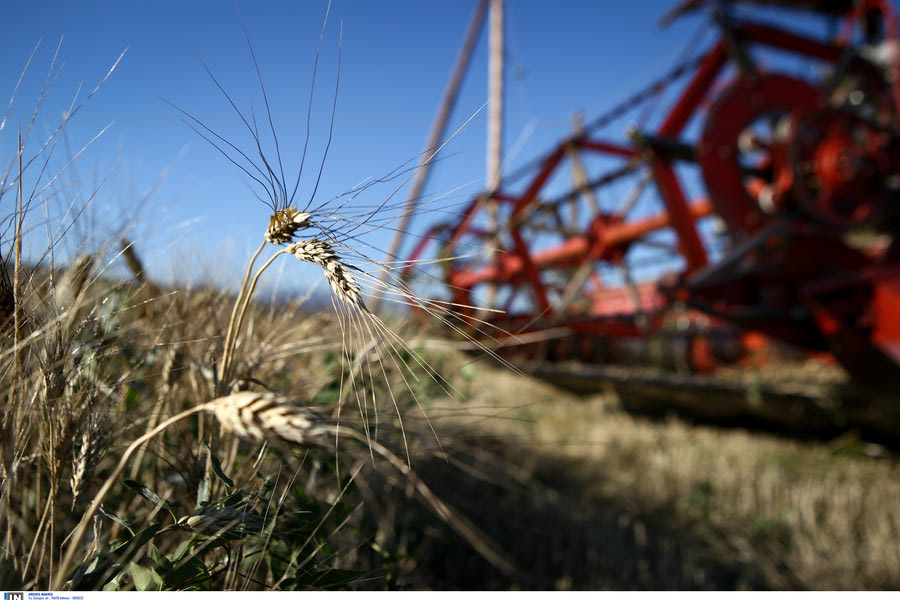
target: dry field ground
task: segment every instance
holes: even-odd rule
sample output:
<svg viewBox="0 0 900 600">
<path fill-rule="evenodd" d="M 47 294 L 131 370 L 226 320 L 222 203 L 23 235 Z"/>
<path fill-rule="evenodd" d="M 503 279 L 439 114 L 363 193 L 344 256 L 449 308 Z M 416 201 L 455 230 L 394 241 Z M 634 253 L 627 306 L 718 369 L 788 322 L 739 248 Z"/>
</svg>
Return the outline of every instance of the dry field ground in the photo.
<svg viewBox="0 0 900 600">
<path fill-rule="evenodd" d="M 761 432 L 689 424 L 675 416 L 653 420 L 624 412 L 614 391 L 585 397 L 574 396 L 537 381 L 479 362 L 460 369 L 470 378 L 462 383 L 468 399 L 461 405 L 435 404 L 429 412 L 454 460 L 440 470 L 445 473 L 465 462 L 469 475 L 437 487 L 508 548 L 511 555 L 529 576 L 519 585 L 561 589 L 898 589 L 900 580 L 900 464 L 891 452 L 850 435 L 828 441 L 800 441 Z M 491 574 L 467 566 L 455 575 L 474 586 L 490 586 Z"/>
</svg>

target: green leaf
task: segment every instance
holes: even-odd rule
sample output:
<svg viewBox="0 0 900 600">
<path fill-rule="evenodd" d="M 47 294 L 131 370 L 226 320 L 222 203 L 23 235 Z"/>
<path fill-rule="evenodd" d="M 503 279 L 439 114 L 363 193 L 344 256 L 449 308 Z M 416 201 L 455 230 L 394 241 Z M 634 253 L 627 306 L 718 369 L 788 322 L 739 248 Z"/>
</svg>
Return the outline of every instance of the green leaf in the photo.
<svg viewBox="0 0 900 600">
<path fill-rule="evenodd" d="M 188 558 L 179 564 L 167 570 L 164 575 L 165 587 L 169 589 L 185 589 L 189 587 L 193 589 L 210 589 L 208 584 L 211 577 L 207 565 L 199 557 L 193 556 Z"/>
<path fill-rule="evenodd" d="M 133 537 L 117 547 L 113 552 L 116 562 L 125 563 L 131 560 L 138 550 L 147 544 L 160 530 L 163 526 L 157 523 L 150 526 L 140 531 Z"/>
<path fill-rule="evenodd" d="M 478 373 L 476 368 L 474 364 L 470 363 L 466 363 L 461 367 L 459 372 L 461 377 L 466 381 L 470 381 L 476 378 Z"/>
<path fill-rule="evenodd" d="M 145 485 L 139 482 L 132 480 L 125 480 L 123 484 L 135 491 L 144 498 L 155 505 L 165 509 L 175 518 L 173 511 L 178 505 L 168 501 L 160 497 L 151 490 Z"/>
<path fill-rule="evenodd" d="M 11 590 L 23 590 L 23 581 L 20 573 L 16 570 L 15 566 L 10 558 L 0 558 L 0 589 Z"/>
<path fill-rule="evenodd" d="M 234 487 L 234 482 L 227 476 L 222 468 L 219 458 L 212 454 L 207 444 L 206 450 L 209 454 L 213 471 L 218 478 L 229 488 Z"/>
<path fill-rule="evenodd" d="M 134 582 L 135 588 L 139 591 L 151 590 L 158 591 L 163 589 L 163 580 L 158 573 L 152 569 L 143 567 L 135 563 L 131 563 L 131 574 Z"/>
<path fill-rule="evenodd" d="M 193 536 L 181 542 L 176 549 L 167 556 L 167 559 L 173 564 L 177 564 L 189 554 L 195 542 L 195 538 Z"/>
<path fill-rule="evenodd" d="M 123 398 L 124 404 L 126 408 L 131 408 L 135 407 L 140 399 L 141 395 L 139 391 L 133 387 L 129 386 L 125 393 Z"/>
<path fill-rule="evenodd" d="M 164 571 L 172 567 L 172 563 L 155 544 L 151 543 L 150 546 L 150 558 L 154 561 L 156 570 L 159 571 Z"/>
<path fill-rule="evenodd" d="M 210 481 L 207 475 L 205 476 L 198 486 L 197 493 L 197 497 L 195 509 L 196 510 L 203 508 L 208 504 L 210 497 Z"/>
<path fill-rule="evenodd" d="M 98 508 L 98 512 L 102 515 L 112 520 L 126 529 L 130 533 L 128 534 L 134 535 L 133 528 L 126 522 L 115 514 L 108 511 L 106 511 L 102 504 Z"/>
<path fill-rule="evenodd" d="M 105 591 L 118 591 L 120 587 L 125 576 L 125 571 L 120 571 L 109 581 L 103 585 L 102 590 Z"/>
<path fill-rule="evenodd" d="M 137 533 L 128 540 L 121 543 L 114 547 L 109 554 L 104 554 L 100 560 L 96 560 L 96 567 L 85 574 L 81 580 L 73 589 L 84 590 L 94 590 L 100 588 L 107 590 L 118 590 L 125 568 L 132 559 L 162 528 L 162 524 L 153 524 Z"/>
</svg>

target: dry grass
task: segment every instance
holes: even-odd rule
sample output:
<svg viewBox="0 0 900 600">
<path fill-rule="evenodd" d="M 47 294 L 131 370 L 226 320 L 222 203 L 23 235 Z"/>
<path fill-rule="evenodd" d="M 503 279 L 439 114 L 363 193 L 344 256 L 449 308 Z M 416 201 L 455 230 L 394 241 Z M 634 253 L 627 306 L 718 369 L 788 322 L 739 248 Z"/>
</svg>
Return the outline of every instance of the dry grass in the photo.
<svg viewBox="0 0 900 600">
<path fill-rule="evenodd" d="M 8 494 L 5 572 L 18 574 L 23 587 L 44 587 L 58 573 L 80 588 L 304 589 L 334 586 L 359 588 L 790 589 L 880 589 L 900 586 L 896 496 L 900 483 L 896 461 L 865 456 L 854 443 L 802 443 L 763 434 L 690 425 L 677 419 L 650 421 L 624 413 L 611 393 L 582 400 L 535 381 L 450 352 L 416 349 L 417 357 L 446 379 L 405 382 L 402 368 L 383 361 L 379 378 L 357 379 L 358 393 L 394 399 L 378 411 L 378 443 L 358 412 L 338 410 L 341 402 L 356 402 L 349 380 L 357 374 L 342 364 L 344 333 L 340 316 L 304 313 L 301 307 L 247 305 L 247 326 L 239 335 L 233 370 L 235 386 L 267 385 L 293 398 L 290 402 L 262 391 L 238 392 L 216 399 L 216 360 L 227 319 L 226 297 L 214 291 L 163 290 L 149 305 L 133 301 L 141 290 L 90 277 L 65 315 L 78 315 L 33 339 L 28 380 L 37 409 L 20 417 L 32 434 L 15 440 L 16 479 Z M 103 480 L 110 482 L 94 517 L 85 520 L 85 543 L 75 544 L 70 534 L 98 497 Z M 60 546 L 80 557 L 69 570 L 60 570 Z M 518 569 L 497 570 L 483 555 L 516 564 Z M 101 298 L 117 298 L 108 313 L 94 310 Z M 281 448 L 281 454 L 260 452 L 260 441 Z M 394 402 L 406 417 L 401 437 Z M 429 418 L 411 416 L 420 403 Z M 337 426 L 347 443 L 336 446 Z M 282 547 L 286 534 L 297 543 Z"/>
<path fill-rule="evenodd" d="M 861 451 L 886 451 L 849 437 L 826 442 L 801 442 L 759 432 L 692 425 L 674 417 L 658 421 L 635 417 L 621 409 L 613 392 L 582 399 L 519 376 L 479 365 L 469 388 L 468 417 L 451 406 L 443 419 L 439 402 L 432 415 L 447 446 L 473 449 L 467 464 L 493 465 L 491 471 L 503 470 L 526 491 L 494 490 L 497 500 L 482 495 L 464 505 L 456 494 L 447 499 L 482 515 L 474 519 L 482 525 L 499 517 L 487 508 L 497 501 L 503 502 L 506 524 L 485 529 L 514 551 L 512 556 L 537 578 L 537 587 L 703 589 L 895 589 L 900 587 L 900 508 L 894 500 L 900 492 L 900 465 L 888 451 L 884 458 L 872 458 Z M 447 485 L 440 491 L 453 494 L 454 486 Z M 479 493 L 466 486 L 462 494 Z"/>
<path fill-rule="evenodd" d="M 368 424 L 354 427 L 351 411 L 339 421 L 324 412 L 339 413 L 340 404 L 354 398 L 341 393 L 358 374 L 345 368 L 342 321 L 327 315 L 307 315 L 300 308 L 247 305 L 247 328 L 235 336 L 234 385 L 268 386 L 285 390 L 293 399 L 265 392 L 237 392 L 218 398 L 215 362 L 227 320 L 221 294 L 167 289 L 149 303 L 132 301 L 142 290 L 92 278 L 64 314 L 78 316 L 75 322 L 64 321 L 57 336 L 41 331 L 31 339 L 28 368 L 23 371 L 25 388 L 34 390 L 32 410 L 18 415 L 19 438 L 4 438 L 4 451 L 13 455 L 4 472 L 4 522 L 9 525 L 1 571 L 14 588 L 198 589 L 309 588 L 366 581 L 370 570 L 381 570 L 377 560 L 357 557 L 382 554 L 392 541 L 383 539 L 378 551 L 365 536 L 367 512 L 356 490 L 385 484 L 411 490 L 415 498 L 503 569 L 513 569 L 485 535 L 431 491 L 407 463 L 411 445 L 391 423 L 394 410 L 404 412 L 417 401 L 399 373 L 383 365 L 380 379 L 357 379 L 356 386 L 374 399 L 388 393 L 393 400 L 380 413 L 379 435 L 405 443 L 406 451 L 396 451 L 371 437 Z M 281 554 L 269 554 L 274 532 L 295 532 L 287 565 L 274 566 Z M 208 519 L 230 516 L 221 535 L 211 535 Z M 109 314 L 81 309 L 115 299 Z M 414 438 L 412 450 L 431 445 Z M 249 567 L 263 571 L 247 578 Z M 312 505 L 320 514 L 307 518 Z M 290 477 L 277 476 L 286 467 Z M 266 444 L 280 453 L 265 452 Z M 214 540 L 229 540 L 227 548 Z"/>
</svg>

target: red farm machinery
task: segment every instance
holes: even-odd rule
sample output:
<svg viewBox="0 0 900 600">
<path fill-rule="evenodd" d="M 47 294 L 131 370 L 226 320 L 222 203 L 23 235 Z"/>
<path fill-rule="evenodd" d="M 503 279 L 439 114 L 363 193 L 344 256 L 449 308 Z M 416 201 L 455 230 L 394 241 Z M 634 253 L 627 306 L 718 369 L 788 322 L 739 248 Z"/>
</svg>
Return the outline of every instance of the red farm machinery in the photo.
<svg viewBox="0 0 900 600">
<path fill-rule="evenodd" d="M 665 76 L 607 113 L 578 127 L 572 136 L 526 167 L 504 177 L 496 189 L 473 199 L 456 220 L 431 228 L 410 252 L 410 266 L 431 257 L 458 257 L 440 262 L 441 299 L 455 303 L 474 330 L 487 331 L 497 353 L 517 363 L 627 364 L 661 360 L 696 374 L 775 356 L 816 357 L 839 362 L 855 381 L 890 392 L 900 380 L 900 47 L 897 18 L 889 0 L 786 0 L 774 3 L 834 25 L 825 40 L 739 16 L 729 9 L 754 3 L 718 3 L 711 12 L 718 39 Z M 652 104 L 659 113 L 651 126 L 632 127 L 623 140 L 604 139 L 601 132 Z M 675 12 L 694 10 L 701 2 L 682 4 Z"/>
</svg>

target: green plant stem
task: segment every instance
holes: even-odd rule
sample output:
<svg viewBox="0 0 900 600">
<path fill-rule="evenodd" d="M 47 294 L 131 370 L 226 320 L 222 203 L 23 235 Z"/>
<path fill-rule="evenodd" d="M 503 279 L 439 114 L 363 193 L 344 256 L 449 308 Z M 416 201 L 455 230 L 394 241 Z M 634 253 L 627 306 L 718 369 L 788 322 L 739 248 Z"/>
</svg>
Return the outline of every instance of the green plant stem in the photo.
<svg viewBox="0 0 900 600">
<path fill-rule="evenodd" d="M 62 590 L 68 568 L 96 512 L 118 477 L 122 474 L 130 458 L 143 444 L 174 424 L 188 417 L 207 409 L 207 404 L 201 404 L 171 417 L 137 439 L 127 448 L 116 467 L 107 479 L 80 520 L 69 542 L 69 546 L 63 559 L 59 565 L 52 589 Z"/>
</svg>

